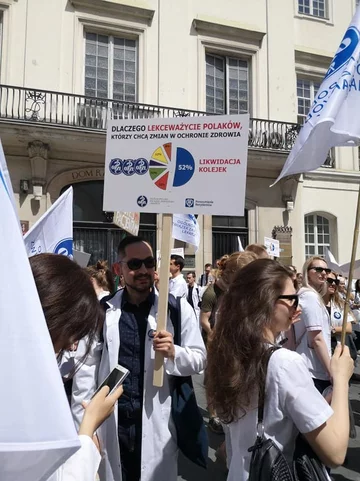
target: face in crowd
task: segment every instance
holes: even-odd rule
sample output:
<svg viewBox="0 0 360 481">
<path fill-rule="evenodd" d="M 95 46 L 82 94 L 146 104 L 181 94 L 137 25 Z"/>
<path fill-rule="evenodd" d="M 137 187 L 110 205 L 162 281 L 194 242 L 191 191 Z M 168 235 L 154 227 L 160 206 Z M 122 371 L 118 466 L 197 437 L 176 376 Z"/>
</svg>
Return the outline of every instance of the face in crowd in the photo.
<svg viewBox="0 0 360 481">
<path fill-rule="evenodd" d="M 323 290 L 325 286 L 328 275 L 331 273 L 331 269 L 328 268 L 325 260 L 315 259 L 310 265 L 307 272 L 308 276 L 309 285 L 319 292 Z"/>
<path fill-rule="evenodd" d="M 188 284 L 191 288 L 194 285 L 195 281 L 195 277 L 193 273 L 188 273 L 186 279 Z"/>
<path fill-rule="evenodd" d="M 328 284 L 327 288 L 328 290 L 328 294 L 332 297 L 335 293 L 337 290 L 339 284 L 339 280 L 337 278 L 336 274 L 332 272 L 331 271 L 328 275 L 327 280 L 327 284 Z"/>
<path fill-rule="evenodd" d="M 155 265 L 156 263 L 152 250 L 149 244 L 143 241 L 126 246 L 125 251 L 125 256 L 120 256 L 120 270 L 124 280 L 126 287 L 132 289 L 137 292 L 144 292 L 150 290 L 154 282 Z"/>
</svg>

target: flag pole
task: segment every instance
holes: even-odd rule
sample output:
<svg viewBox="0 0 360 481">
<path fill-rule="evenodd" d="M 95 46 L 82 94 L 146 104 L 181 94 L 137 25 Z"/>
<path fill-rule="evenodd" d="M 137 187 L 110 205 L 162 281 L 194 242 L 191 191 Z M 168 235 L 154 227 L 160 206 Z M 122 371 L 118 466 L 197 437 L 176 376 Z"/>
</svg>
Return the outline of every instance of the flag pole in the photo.
<svg viewBox="0 0 360 481">
<path fill-rule="evenodd" d="M 354 233 L 353 239 L 352 252 L 350 267 L 349 272 L 347 289 L 345 303 L 342 328 L 341 337 L 341 346 L 343 347 L 345 343 L 347 322 L 347 319 L 350 308 L 350 304 L 349 304 L 351 293 L 353 277 L 353 273 L 355 262 L 359 235 L 360 213 L 360 185 L 359 183 L 358 191 L 357 208 L 356 213 Z"/>
</svg>

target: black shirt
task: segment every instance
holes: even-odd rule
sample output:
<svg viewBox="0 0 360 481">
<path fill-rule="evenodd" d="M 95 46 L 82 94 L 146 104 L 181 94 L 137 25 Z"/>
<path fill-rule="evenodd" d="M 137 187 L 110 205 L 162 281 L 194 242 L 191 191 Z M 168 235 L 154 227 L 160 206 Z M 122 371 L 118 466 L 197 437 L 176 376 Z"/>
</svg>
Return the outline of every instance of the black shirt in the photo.
<svg viewBox="0 0 360 481">
<path fill-rule="evenodd" d="M 124 391 L 118 402 L 119 418 L 124 417 L 141 416 L 143 398 L 144 376 L 144 364 L 145 342 L 147 327 L 147 321 L 150 310 L 155 300 L 155 294 L 153 290 L 149 293 L 148 298 L 138 306 L 130 303 L 126 287 L 122 298 L 121 315 L 119 323 L 120 345 L 118 362 L 130 371 L 129 375 L 125 380 L 123 386 Z"/>
<path fill-rule="evenodd" d="M 189 304 L 190 304 L 193 309 L 194 309 L 193 300 L 193 291 L 194 287 L 189 285 L 188 286 L 188 291 L 187 300 Z"/>
</svg>

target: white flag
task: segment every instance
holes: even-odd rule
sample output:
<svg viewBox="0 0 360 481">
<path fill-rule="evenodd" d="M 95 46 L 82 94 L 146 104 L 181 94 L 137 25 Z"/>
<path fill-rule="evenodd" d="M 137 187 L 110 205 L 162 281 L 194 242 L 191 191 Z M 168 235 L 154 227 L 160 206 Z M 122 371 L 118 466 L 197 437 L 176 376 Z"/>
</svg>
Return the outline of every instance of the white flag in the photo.
<svg viewBox="0 0 360 481">
<path fill-rule="evenodd" d="M 12 191 L 11 184 L 6 184 L 4 170 L 0 164 L 0 208 L 2 215 L 0 226 L 0 264 L 7 281 L 0 282 L 0 383 L 1 387 L 0 406 L 0 481 L 44 481 L 69 457 L 78 449 L 79 443 L 57 364 L 53 347 L 45 321 L 19 226 L 19 220 L 12 204 Z"/>
<path fill-rule="evenodd" d="M 358 6 L 355 14 L 349 26 L 318 91 L 307 118 L 276 182 L 285 176 L 312 171 L 323 165 L 330 149 L 335 146 L 352 146 L 360 144 L 360 41 L 360 6 Z"/>
<path fill-rule="evenodd" d="M 336 274 L 340 274 L 345 277 L 349 277 L 350 267 L 350 262 L 345 264 L 339 265 L 335 258 L 329 249 L 325 247 L 325 253 L 324 258 L 329 268 L 333 270 Z M 360 278 L 360 260 L 356 260 L 354 266 L 353 274 L 353 278 L 356 279 Z"/>
<path fill-rule="evenodd" d="M 238 250 L 239 252 L 243 252 L 244 250 L 243 245 L 242 247 L 242 243 L 240 237 L 241 236 L 237 236 L 238 246 Z"/>
<path fill-rule="evenodd" d="M 325 253 L 324 258 L 329 268 L 331 269 L 336 273 L 342 274 L 342 271 L 340 266 L 331 252 L 326 246 L 325 249 Z"/>
<path fill-rule="evenodd" d="M 24 240 L 27 252 L 29 257 L 42 253 L 54 253 L 66 255 L 72 258 L 73 254 L 73 190 L 71 186 L 55 202 L 24 236 Z"/>
<path fill-rule="evenodd" d="M 200 229 L 197 220 L 195 216 L 191 214 L 173 214 L 173 221 L 172 236 L 173 238 L 196 246 L 196 250 L 198 249 L 200 242 Z"/>
</svg>

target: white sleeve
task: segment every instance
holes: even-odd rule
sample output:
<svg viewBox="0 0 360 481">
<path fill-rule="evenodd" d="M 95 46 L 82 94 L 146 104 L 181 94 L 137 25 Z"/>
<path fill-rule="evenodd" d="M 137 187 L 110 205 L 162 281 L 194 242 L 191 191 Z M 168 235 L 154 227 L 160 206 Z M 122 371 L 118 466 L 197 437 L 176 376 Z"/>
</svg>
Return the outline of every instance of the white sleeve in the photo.
<svg viewBox="0 0 360 481">
<path fill-rule="evenodd" d="M 300 295 L 300 299 L 299 299 L 302 311 L 301 314 L 301 319 L 304 323 L 305 326 L 308 331 L 322 331 L 322 320 L 324 316 L 324 311 L 325 307 L 322 305 L 318 295 L 314 292 L 310 291 L 307 291 Z"/>
<path fill-rule="evenodd" d="M 297 355 L 282 363 L 278 374 L 279 390 L 279 401 L 283 411 L 294 423 L 301 433 L 307 433 L 313 431 L 322 425 L 332 416 L 333 410 L 316 388 L 309 372 L 301 356 Z"/>
<path fill-rule="evenodd" d="M 72 393 L 71 400 L 71 408 L 75 425 L 79 428 L 84 412 L 82 405 L 82 401 L 89 401 L 96 389 L 97 385 L 97 376 L 101 358 L 102 348 L 102 343 L 96 339 L 92 345 L 88 356 L 85 361 L 77 371 L 73 377 Z M 82 357 L 86 350 L 86 339 L 84 339 L 79 342 L 76 358 L 78 361 Z"/>
<path fill-rule="evenodd" d="M 80 435 L 79 439 L 81 443 L 81 448 L 61 466 L 48 481 L 95 481 L 101 458 L 101 457 L 95 445 L 90 437 L 85 435 Z"/>
<path fill-rule="evenodd" d="M 186 299 L 181 299 L 181 346 L 175 345 L 175 356 L 174 360 L 166 359 L 165 364 L 166 374 L 178 376 L 187 376 L 200 373 L 206 367 L 206 351 L 197 320 L 194 311 Z"/>
</svg>

